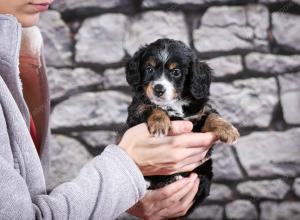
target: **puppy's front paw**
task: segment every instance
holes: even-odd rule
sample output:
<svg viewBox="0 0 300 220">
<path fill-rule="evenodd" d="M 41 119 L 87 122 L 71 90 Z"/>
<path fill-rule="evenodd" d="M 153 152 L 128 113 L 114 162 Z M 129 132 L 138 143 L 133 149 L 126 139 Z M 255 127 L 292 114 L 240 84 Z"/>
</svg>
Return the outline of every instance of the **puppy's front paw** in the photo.
<svg viewBox="0 0 300 220">
<path fill-rule="evenodd" d="M 216 133 L 222 142 L 229 144 L 233 144 L 237 142 L 237 140 L 240 136 L 240 135 L 237 129 L 230 123 L 225 121 L 224 124 L 223 124 L 215 130 Z"/>
<path fill-rule="evenodd" d="M 148 127 L 150 134 L 156 137 L 162 137 L 167 135 L 170 129 L 171 125 L 171 123 L 169 119 L 154 118 L 150 120 L 148 120 Z"/>
<path fill-rule="evenodd" d="M 151 114 L 147 121 L 148 129 L 151 135 L 158 137 L 166 136 L 168 133 L 171 127 L 171 123 L 170 119 L 166 113 L 162 111 L 157 111 L 159 110 L 155 111 Z"/>
<path fill-rule="evenodd" d="M 208 116 L 202 129 L 202 132 L 213 132 L 218 136 L 221 141 L 228 144 L 232 144 L 235 143 L 240 136 L 240 135 L 237 129 L 229 122 L 224 119 L 218 115 L 214 113 L 213 113 L 209 115 Z"/>
</svg>

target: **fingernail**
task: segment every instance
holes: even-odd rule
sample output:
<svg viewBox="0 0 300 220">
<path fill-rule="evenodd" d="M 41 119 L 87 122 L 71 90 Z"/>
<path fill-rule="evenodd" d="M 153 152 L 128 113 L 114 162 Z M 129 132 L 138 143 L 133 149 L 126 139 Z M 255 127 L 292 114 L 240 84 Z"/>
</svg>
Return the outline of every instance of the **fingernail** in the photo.
<svg viewBox="0 0 300 220">
<path fill-rule="evenodd" d="M 191 176 L 191 181 L 195 181 L 197 179 L 198 175 L 194 173 L 192 173 Z"/>
</svg>

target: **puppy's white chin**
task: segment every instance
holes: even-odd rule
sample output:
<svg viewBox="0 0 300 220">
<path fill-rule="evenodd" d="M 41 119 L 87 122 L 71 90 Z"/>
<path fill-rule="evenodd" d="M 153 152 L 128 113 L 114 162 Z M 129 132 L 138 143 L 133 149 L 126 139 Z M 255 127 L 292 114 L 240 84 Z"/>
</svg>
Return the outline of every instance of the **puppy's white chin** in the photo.
<svg viewBox="0 0 300 220">
<path fill-rule="evenodd" d="M 175 99 L 169 99 L 165 97 L 154 97 L 150 100 L 155 104 L 161 106 L 163 106 L 176 101 Z"/>
</svg>

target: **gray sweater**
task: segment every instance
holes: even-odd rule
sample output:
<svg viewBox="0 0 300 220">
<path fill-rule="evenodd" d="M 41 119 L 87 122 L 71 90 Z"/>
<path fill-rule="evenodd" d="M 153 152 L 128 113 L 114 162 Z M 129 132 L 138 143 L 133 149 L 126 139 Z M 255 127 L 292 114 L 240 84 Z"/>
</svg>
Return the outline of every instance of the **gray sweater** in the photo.
<svg viewBox="0 0 300 220">
<path fill-rule="evenodd" d="M 43 96 L 43 102 L 34 113 L 41 121 L 39 128 L 41 135 L 41 152 L 39 157 L 29 132 L 29 109 L 24 100 L 18 67 L 22 28 L 13 16 L 0 15 L 0 219 L 69 219 L 73 220 L 96 219 L 113 219 L 133 205 L 145 194 L 146 187 L 142 174 L 136 165 L 126 153 L 120 147 L 113 145 L 107 147 L 105 151 L 83 167 L 79 174 L 74 180 L 62 184 L 53 189 L 48 195 L 46 191 L 46 178 L 49 166 L 49 98 L 47 81 L 42 58 L 41 65 L 37 65 L 36 69 L 41 87 L 40 92 Z"/>
</svg>

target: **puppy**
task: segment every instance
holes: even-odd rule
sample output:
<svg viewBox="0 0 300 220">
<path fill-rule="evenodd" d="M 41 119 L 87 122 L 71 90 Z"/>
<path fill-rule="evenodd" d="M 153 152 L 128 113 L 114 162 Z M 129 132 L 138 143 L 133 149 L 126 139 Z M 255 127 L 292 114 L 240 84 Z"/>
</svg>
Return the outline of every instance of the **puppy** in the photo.
<svg viewBox="0 0 300 220">
<path fill-rule="evenodd" d="M 153 136 L 166 136 L 170 130 L 171 120 L 190 120 L 193 124 L 193 132 L 213 132 L 218 136 L 220 140 L 226 143 L 232 143 L 236 141 L 239 136 L 238 130 L 230 123 L 221 117 L 218 113 L 209 103 L 209 91 L 211 80 L 211 68 L 205 63 L 198 60 L 196 54 L 187 46 L 183 42 L 169 39 L 160 39 L 139 49 L 129 61 L 126 67 L 126 78 L 134 93 L 133 101 L 128 108 L 127 126 L 131 127 L 143 122 L 147 123 L 149 131 Z M 213 176 L 212 169 L 212 160 L 210 159 L 211 149 L 203 163 L 193 171 L 197 173 L 200 179 L 199 189 L 195 198 L 195 202 L 190 211 L 194 209 L 203 199 L 209 195 L 211 181 Z M 181 178 L 189 175 L 189 173 L 181 173 L 168 176 L 157 176 L 145 177 L 151 183 L 149 189 L 154 189 L 162 187 Z"/>
</svg>

